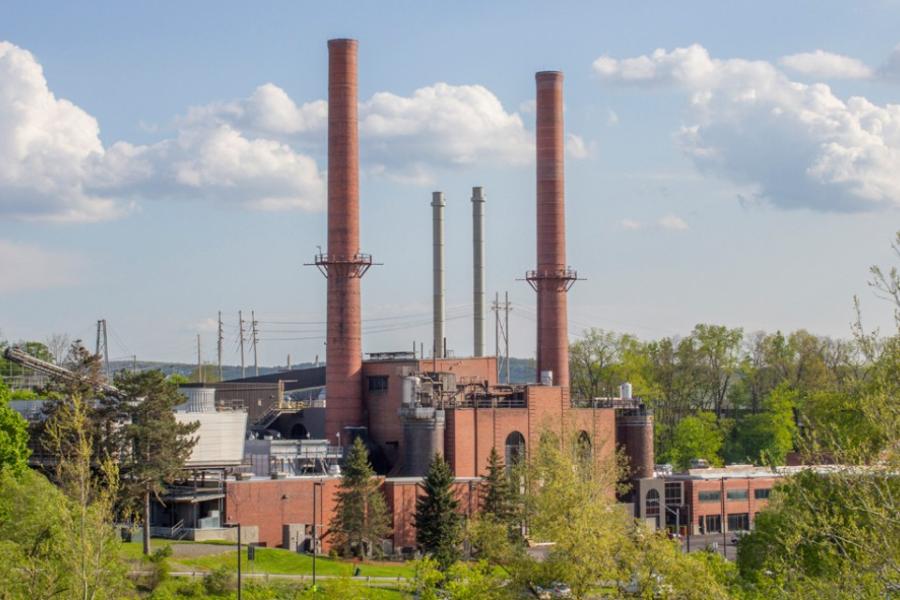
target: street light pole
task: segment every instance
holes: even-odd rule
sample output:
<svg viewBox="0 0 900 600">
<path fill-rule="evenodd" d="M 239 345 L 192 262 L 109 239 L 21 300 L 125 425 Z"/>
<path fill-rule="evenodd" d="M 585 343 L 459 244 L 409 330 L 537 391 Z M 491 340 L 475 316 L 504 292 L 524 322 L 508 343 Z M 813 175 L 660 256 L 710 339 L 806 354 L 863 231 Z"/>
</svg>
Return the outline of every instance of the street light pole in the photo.
<svg viewBox="0 0 900 600">
<path fill-rule="evenodd" d="M 313 537 L 312 543 L 313 549 L 312 572 L 312 586 L 314 592 L 317 589 L 316 582 L 316 564 L 318 540 L 317 515 L 317 488 L 320 488 L 322 482 L 313 482 L 313 525 L 312 529 Z"/>
<path fill-rule="evenodd" d="M 237 600 L 241 600 L 242 590 L 242 581 L 241 558 L 242 545 L 241 538 L 241 526 L 239 522 L 237 523 L 226 523 L 225 526 L 237 529 Z"/>
</svg>

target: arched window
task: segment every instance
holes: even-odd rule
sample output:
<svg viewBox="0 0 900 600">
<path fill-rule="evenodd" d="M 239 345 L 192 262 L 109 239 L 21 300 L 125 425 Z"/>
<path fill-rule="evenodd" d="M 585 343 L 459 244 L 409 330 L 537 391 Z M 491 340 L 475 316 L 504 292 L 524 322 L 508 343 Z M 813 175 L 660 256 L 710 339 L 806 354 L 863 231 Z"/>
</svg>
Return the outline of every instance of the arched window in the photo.
<svg viewBox="0 0 900 600">
<path fill-rule="evenodd" d="M 295 440 L 300 439 L 306 439 L 309 437 L 308 432 L 305 426 L 301 423 L 297 423 L 291 428 L 290 438 Z"/>
<path fill-rule="evenodd" d="M 582 430 L 578 435 L 576 439 L 576 455 L 579 461 L 583 464 L 589 464 L 592 456 L 592 447 L 590 435 L 585 431 Z"/>
<path fill-rule="evenodd" d="M 524 436 L 518 431 L 513 431 L 507 436 L 505 444 L 505 464 L 508 467 L 518 464 L 525 458 L 526 445 Z"/>
<path fill-rule="evenodd" d="M 659 492 L 655 489 L 651 489 L 647 491 L 645 503 L 646 509 L 646 517 L 658 517 L 660 513 L 660 497 Z"/>
</svg>

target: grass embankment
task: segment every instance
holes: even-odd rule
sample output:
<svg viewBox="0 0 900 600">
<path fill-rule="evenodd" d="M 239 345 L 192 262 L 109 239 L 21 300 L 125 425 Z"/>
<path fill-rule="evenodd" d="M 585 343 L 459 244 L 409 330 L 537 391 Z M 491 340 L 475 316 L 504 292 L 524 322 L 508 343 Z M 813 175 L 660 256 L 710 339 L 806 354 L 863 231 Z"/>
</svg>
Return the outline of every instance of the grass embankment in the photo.
<svg viewBox="0 0 900 600">
<path fill-rule="evenodd" d="M 173 571 L 187 570 L 194 571 L 211 571 L 221 566 L 236 570 L 237 557 L 234 551 L 222 551 L 222 544 L 212 544 L 154 539 L 152 546 L 154 550 L 167 545 L 175 545 L 173 556 L 168 560 Z M 283 549 L 257 547 L 255 553 L 255 561 L 248 561 L 246 548 L 242 548 L 242 569 L 248 573 L 261 573 L 295 575 L 312 575 L 312 556 Z M 353 575 L 358 565 L 361 577 L 413 577 L 414 570 L 411 565 L 396 563 L 366 562 L 361 563 L 318 557 L 316 561 L 316 570 L 318 575 L 341 576 L 348 577 Z M 126 558 L 137 561 L 142 559 L 142 548 L 140 543 L 127 542 L 122 545 Z M 210 547 L 210 554 L 189 556 L 180 554 L 177 547 L 183 545 Z"/>
</svg>

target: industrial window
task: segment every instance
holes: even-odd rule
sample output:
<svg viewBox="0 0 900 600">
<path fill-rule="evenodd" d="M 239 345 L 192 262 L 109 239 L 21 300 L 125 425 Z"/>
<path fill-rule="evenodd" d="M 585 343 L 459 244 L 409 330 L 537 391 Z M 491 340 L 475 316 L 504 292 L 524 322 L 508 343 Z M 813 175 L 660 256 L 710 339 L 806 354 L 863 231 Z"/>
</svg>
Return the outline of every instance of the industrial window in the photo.
<svg viewBox="0 0 900 600">
<path fill-rule="evenodd" d="M 759 500 L 768 499 L 770 495 L 771 489 L 767 488 L 761 489 L 754 489 L 754 499 Z"/>
<path fill-rule="evenodd" d="M 727 500 L 746 500 L 748 497 L 748 491 L 745 489 L 731 489 L 726 492 Z"/>
<path fill-rule="evenodd" d="M 368 391 L 375 393 L 386 392 L 388 389 L 388 376 L 382 375 L 370 376 L 367 378 L 368 384 Z"/>
<path fill-rule="evenodd" d="M 729 531 L 747 531 L 750 529 L 749 522 L 749 513 L 737 513 L 735 514 L 728 514 L 727 521 Z"/>
<path fill-rule="evenodd" d="M 519 431 L 513 431 L 507 436 L 505 444 L 505 464 L 508 467 L 518 464 L 525 458 L 525 438 Z"/>
<path fill-rule="evenodd" d="M 655 489 L 650 489 L 646 495 L 646 516 L 649 517 L 658 516 L 660 513 L 660 497 L 659 492 Z"/>
<path fill-rule="evenodd" d="M 682 484 L 679 482 L 667 482 L 665 485 L 665 502 L 667 506 L 678 506 L 682 505 Z"/>
<path fill-rule="evenodd" d="M 721 515 L 708 515 L 700 517 L 699 522 L 701 534 L 721 533 Z"/>
<path fill-rule="evenodd" d="M 717 502 L 721 500 L 721 495 L 720 491 L 700 491 L 698 495 L 700 502 Z"/>
</svg>

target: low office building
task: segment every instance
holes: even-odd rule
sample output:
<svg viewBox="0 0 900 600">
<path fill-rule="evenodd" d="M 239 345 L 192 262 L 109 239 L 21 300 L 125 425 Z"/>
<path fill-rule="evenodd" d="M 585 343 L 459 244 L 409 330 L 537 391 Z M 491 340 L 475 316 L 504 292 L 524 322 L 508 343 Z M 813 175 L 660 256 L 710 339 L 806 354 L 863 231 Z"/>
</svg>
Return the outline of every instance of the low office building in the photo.
<svg viewBox="0 0 900 600">
<path fill-rule="evenodd" d="M 768 506 L 768 500 L 771 491 L 783 474 L 780 470 L 749 465 L 730 465 L 722 468 L 693 468 L 681 473 L 672 473 L 661 470 L 657 472 L 655 477 L 636 480 L 635 486 L 635 512 L 637 517 L 655 528 L 665 528 L 685 534 L 699 535 L 751 530 L 759 512 Z"/>
</svg>

